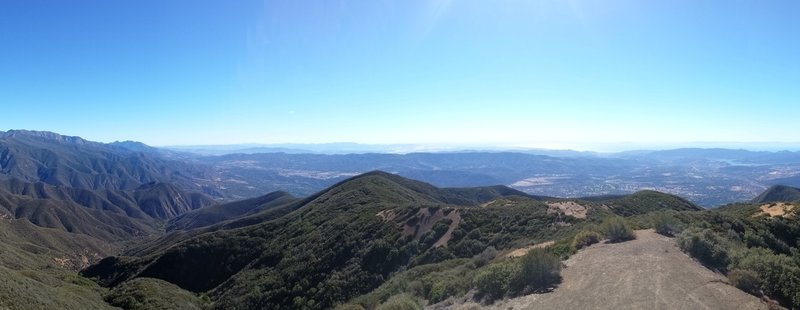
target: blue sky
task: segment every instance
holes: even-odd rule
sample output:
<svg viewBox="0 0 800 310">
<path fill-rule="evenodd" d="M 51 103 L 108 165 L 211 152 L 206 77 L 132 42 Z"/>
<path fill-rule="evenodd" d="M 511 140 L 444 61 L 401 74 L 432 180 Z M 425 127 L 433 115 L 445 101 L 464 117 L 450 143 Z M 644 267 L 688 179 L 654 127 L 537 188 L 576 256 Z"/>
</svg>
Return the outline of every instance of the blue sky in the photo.
<svg viewBox="0 0 800 310">
<path fill-rule="evenodd" d="M 320 143 L 329 142 L 454 144 L 589 148 L 599 144 L 675 144 L 701 141 L 728 142 L 797 143 L 800 107 L 800 3 L 796 1 L 584 1 L 578 0 L 288 1 L 25 1 L 0 1 L 0 130 L 21 128 L 52 131 L 104 142 L 132 139 L 155 145 L 254 143 Z"/>
</svg>

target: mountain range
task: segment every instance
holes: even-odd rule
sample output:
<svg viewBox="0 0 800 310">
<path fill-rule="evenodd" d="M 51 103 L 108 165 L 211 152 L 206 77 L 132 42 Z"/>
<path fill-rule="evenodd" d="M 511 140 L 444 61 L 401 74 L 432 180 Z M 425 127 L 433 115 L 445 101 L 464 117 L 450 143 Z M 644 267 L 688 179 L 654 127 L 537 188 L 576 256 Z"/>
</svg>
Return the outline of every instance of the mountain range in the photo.
<svg viewBox="0 0 800 310">
<path fill-rule="evenodd" d="M 575 197 L 633 193 L 639 190 L 655 190 L 682 196 L 704 207 L 713 207 L 729 203 L 749 200 L 773 185 L 800 186 L 800 152 L 760 152 L 724 149 L 684 149 L 614 153 L 610 154 L 556 151 L 544 155 L 516 152 L 456 152 L 389 154 L 379 153 L 311 154 L 275 152 L 265 153 L 239 153 L 210 156 L 187 152 L 192 150 L 162 149 L 131 141 L 103 144 L 46 132 L 12 130 L 0 134 L 0 177 L 89 189 L 114 189 L 131 190 L 150 182 L 170 183 L 188 192 L 198 192 L 220 201 L 257 197 L 268 192 L 282 190 L 296 196 L 307 196 L 352 176 L 375 170 L 387 171 L 443 187 L 465 187 L 503 184 L 533 195 L 564 197 Z"/>
<path fill-rule="evenodd" d="M 505 250 L 528 238 L 543 241 L 564 233 L 555 227 L 578 221 L 555 210 L 536 198 L 506 187 L 443 189 L 383 172 L 370 172 L 344 181 L 305 199 L 285 199 L 285 203 L 264 207 L 277 199 L 288 198 L 285 192 L 239 203 L 231 208 L 238 216 L 219 216 L 200 225 L 189 226 L 178 224 L 209 209 L 194 211 L 174 220 L 170 229 L 184 228 L 201 229 L 202 234 L 184 233 L 178 238 L 169 232 L 162 239 L 173 246 L 136 249 L 123 256 L 107 258 L 82 272 L 86 276 L 96 279 L 103 285 L 116 286 L 136 278 L 155 278 L 165 280 L 187 290 L 210 295 L 218 308 L 280 308 L 300 300 L 313 301 L 315 308 L 329 308 L 374 289 L 402 267 L 422 265 L 479 254 L 487 245 Z M 643 192 L 628 196 L 606 197 L 595 201 L 589 212 L 610 212 L 622 214 L 642 214 L 654 210 L 702 210 L 696 206 L 679 198 L 655 192 Z M 283 209 L 291 210 L 281 217 L 265 216 Z M 481 206 L 487 203 L 498 205 Z M 230 209 L 223 205 L 219 209 Z"/>
<path fill-rule="evenodd" d="M 706 156 L 698 150 L 675 150 L 675 151 L 622 154 L 612 156 L 556 157 L 521 153 L 499 152 L 379 154 L 357 154 L 335 155 L 271 153 L 225 155 L 200 157 L 199 161 L 215 167 L 222 185 L 227 188 L 230 194 L 239 197 L 251 197 L 266 191 L 284 190 L 296 195 L 308 195 L 353 175 L 373 170 L 389 171 L 444 187 L 503 184 L 536 195 L 567 197 L 578 197 L 590 195 L 625 194 L 645 189 L 657 190 L 679 195 L 706 207 L 711 207 L 738 201 L 747 201 L 771 185 L 782 184 L 798 186 L 800 170 L 800 154 L 791 152 L 785 153 L 740 152 L 748 156 L 731 157 L 726 150 L 719 150 L 717 157 Z"/>
<path fill-rule="evenodd" d="M 208 167 L 187 161 L 172 160 L 163 156 L 157 156 L 158 152 L 141 152 L 141 145 L 129 149 L 133 144 L 115 143 L 107 144 L 88 141 L 78 137 L 64 136 L 49 132 L 16 130 L 0 132 L 0 177 L 17 179 L 27 182 L 42 182 L 53 185 L 61 185 L 77 188 L 93 190 L 113 189 L 120 190 L 133 190 L 144 184 L 154 182 L 171 183 L 191 191 L 200 192 L 216 197 L 223 196 L 211 181 L 214 175 Z"/>
<path fill-rule="evenodd" d="M 611 180 L 634 180 L 640 184 L 658 181 L 657 174 L 670 181 L 663 186 L 687 183 L 696 189 L 716 181 L 742 182 L 766 172 L 763 184 L 793 178 L 795 154 L 725 150 L 678 150 L 604 156 L 557 157 L 517 153 L 440 153 L 323 155 L 274 153 L 207 156 L 155 148 L 136 142 L 99 143 L 47 132 L 13 131 L 0 133 L 0 287 L 0 309 L 108 309 L 276 309 L 379 308 L 401 299 L 419 306 L 451 309 L 472 302 L 489 303 L 480 284 L 489 269 L 517 268 L 528 252 L 538 248 L 561 261 L 582 250 L 581 238 L 600 234 L 610 236 L 607 227 L 619 218 L 628 228 L 653 228 L 677 240 L 645 238 L 636 246 L 653 247 L 652 242 L 674 243 L 704 265 L 736 280 L 738 270 L 751 271 L 760 282 L 760 295 L 786 307 L 800 305 L 792 277 L 800 277 L 797 252 L 800 233 L 796 218 L 800 190 L 786 185 L 765 187 L 764 191 L 715 209 L 705 209 L 694 200 L 640 186 L 621 193 L 615 190 L 588 191 L 587 195 L 558 195 L 541 189 L 598 182 L 604 174 Z M 509 300 L 530 293 L 530 287 L 502 291 Z M 767 306 L 741 291 L 724 291 L 756 305 Z M 670 272 L 666 276 L 688 282 L 670 288 L 703 284 Z M 684 260 L 672 270 L 706 268 Z M 686 180 L 663 175 L 690 173 Z"/>
</svg>

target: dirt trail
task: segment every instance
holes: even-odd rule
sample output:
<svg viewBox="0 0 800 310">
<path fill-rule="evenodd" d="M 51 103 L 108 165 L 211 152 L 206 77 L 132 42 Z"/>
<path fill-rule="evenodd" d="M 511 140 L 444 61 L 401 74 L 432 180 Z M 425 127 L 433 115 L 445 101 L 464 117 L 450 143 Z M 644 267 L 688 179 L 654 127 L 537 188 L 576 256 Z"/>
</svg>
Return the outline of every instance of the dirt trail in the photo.
<svg viewBox="0 0 800 310">
<path fill-rule="evenodd" d="M 437 247 L 446 246 L 449 241 L 452 237 L 453 232 L 457 229 L 460 223 L 461 219 L 459 212 L 454 210 L 444 217 L 451 220 L 451 223 L 448 229 L 445 233 L 439 240 L 434 243 L 433 247 Z"/>
<path fill-rule="evenodd" d="M 651 230 L 636 231 L 637 240 L 614 244 L 598 244 L 581 251 L 566 261 L 567 267 L 562 271 L 563 281 L 553 292 L 542 294 L 535 294 L 498 302 L 488 308 L 505 310 L 512 309 L 767 309 L 766 303 L 723 282 L 725 277 L 715 273 L 702 266 L 679 250 L 672 239 L 657 234 Z"/>
<path fill-rule="evenodd" d="M 554 244 L 554 241 L 549 241 L 541 243 L 532 245 L 514 250 L 506 254 L 505 254 L 501 256 L 508 257 L 518 257 L 522 256 L 526 254 L 531 250 L 535 248 L 544 248 L 546 247 Z"/>
</svg>

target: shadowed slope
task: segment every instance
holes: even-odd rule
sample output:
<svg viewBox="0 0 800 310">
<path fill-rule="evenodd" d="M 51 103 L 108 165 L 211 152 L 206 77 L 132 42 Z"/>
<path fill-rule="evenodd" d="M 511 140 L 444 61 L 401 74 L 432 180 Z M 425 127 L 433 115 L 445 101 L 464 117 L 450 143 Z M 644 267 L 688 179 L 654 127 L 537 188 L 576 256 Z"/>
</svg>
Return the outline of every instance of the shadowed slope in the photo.
<svg viewBox="0 0 800 310">
<path fill-rule="evenodd" d="M 769 188 L 753 199 L 752 202 L 757 203 L 780 202 L 785 202 L 789 203 L 797 201 L 800 201 L 800 188 L 789 187 L 789 186 L 776 185 Z"/>
<path fill-rule="evenodd" d="M 246 215 L 258 213 L 262 211 L 280 207 L 297 201 L 298 199 L 283 191 L 278 191 L 260 197 L 233 202 L 204 208 L 192 211 L 170 220 L 167 230 L 182 230 L 193 229 L 212 225 Z"/>
<path fill-rule="evenodd" d="M 61 229 L 68 232 L 82 233 L 109 241 L 127 239 L 134 236 L 150 235 L 156 232 L 157 219 L 167 219 L 186 212 L 213 204 L 213 200 L 201 194 L 187 194 L 173 185 L 156 183 L 144 185 L 132 191 L 78 189 L 65 186 L 54 186 L 40 182 L 30 183 L 13 179 L 0 181 L 0 215 L 9 218 L 26 219 L 39 226 Z"/>
<path fill-rule="evenodd" d="M 153 218 L 164 219 L 170 219 L 190 211 L 206 207 L 215 204 L 213 200 L 202 194 L 196 193 L 187 193 L 176 186 L 171 184 L 161 183 L 149 183 L 143 185 L 130 193 L 132 197 L 141 210 Z"/>
</svg>

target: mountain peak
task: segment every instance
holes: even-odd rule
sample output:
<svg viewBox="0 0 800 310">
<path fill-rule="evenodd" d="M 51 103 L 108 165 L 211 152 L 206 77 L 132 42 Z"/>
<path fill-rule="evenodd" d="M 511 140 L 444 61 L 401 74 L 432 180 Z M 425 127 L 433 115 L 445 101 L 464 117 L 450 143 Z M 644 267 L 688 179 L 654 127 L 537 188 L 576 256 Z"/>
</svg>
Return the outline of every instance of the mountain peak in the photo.
<svg viewBox="0 0 800 310">
<path fill-rule="evenodd" d="M 378 170 L 373 170 L 368 172 L 367 172 L 351 178 L 351 180 L 360 178 L 374 176 L 387 178 L 392 179 L 399 179 L 410 180 L 398 175 L 386 171 Z"/>
<path fill-rule="evenodd" d="M 800 188 L 798 188 L 782 185 L 773 185 L 753 199 L 752 202 L 757 203 L 782 202 L 792 202 L 800 200 Z"/>
<path fill-rule="evenodd" d="M 1 134 L 0 137 L 23 138 L 32 138 L 45 140 L 49 140 L 62 143 L 88 144 L 92 142 L 86 140 L 80 137 L 74 136 L 70 136 L 62 135 L 57 133 L 46 131 L 20 130 L 10 130 Z"/>
<path fill-rule="evenodd" d="M 318 200 L 330 205 L 341 206 L 366 205 L 374 203 L 385 203 L 401 205 L 450 205 L 473 206 L 501 197 L 514 195 L 531 196 L 519 191 L 503 186 L 460 188 L 439 188 L 430 184 L 383 171 L 375 170 L 344 180 L 313 196 L 306 198 L 305 203 L 312 206 Z M 332 201 L 339 201 L 339 203 L 329 203 Z"/>
</svg>

